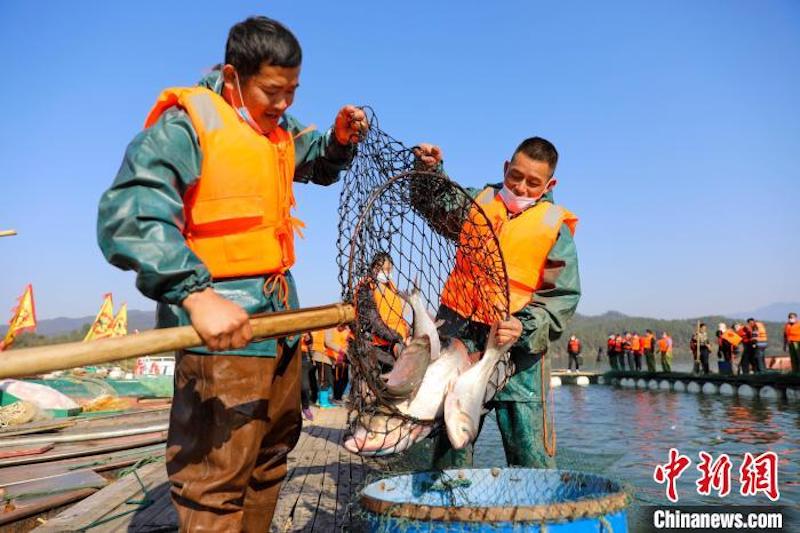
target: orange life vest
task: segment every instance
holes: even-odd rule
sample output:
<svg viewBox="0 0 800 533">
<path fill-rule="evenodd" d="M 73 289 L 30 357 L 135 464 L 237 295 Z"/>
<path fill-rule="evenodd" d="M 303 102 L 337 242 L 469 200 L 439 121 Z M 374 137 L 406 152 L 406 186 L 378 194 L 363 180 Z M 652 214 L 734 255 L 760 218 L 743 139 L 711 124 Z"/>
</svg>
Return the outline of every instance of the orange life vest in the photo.
<svg viewBox="0 0 800 533">
<path fill-rule="evenodd" d="M 726 329 L 726 331 L 722 333 L 721 338 L 725 340 L 729 343 L 734 347 L 738 346 L 741 343 L 742 339 L 736 332 L 731 329 Z"/>
<path fill-rule="evenodd" d="M 312 352 L 326 353 L 325 338 L 325 330 L 320 330 L 311 332 L 312 338 L 312 343 L 311 348 Z"/>
<path fill-rule="evenodd" d="M 570 339 L 568 343 L 568 350 L 572 353 L 578 353 L 580 350 L 580 341 L 577 339 Z"/>
<path fill-rule="evenodd" d="M 152 126 L 169 107 L 177 106 L 186 111 L 197 134 L 202 153 L 202 165 L 197 183 L 184 194 L 185 225 L 183 232 L 187 245 L 206 265 L 214 278 L 261 275 L 286 272 L 294 263 L 294 231 L 302 227 L 302 223 L 290 215 L 295 202 L 292 188 L 295 164 L 294 141 L 288 132 L 279 127 L 266 136 L 258 133 L 217 93 L 202 87 L 166 89 L 159 97 L 147 118 L 145 127 Z"/>
<path fill-rule="evenodd" d="M 654 334 L 648 334 L 641 338 L 641 346 L 643 350 L 648 351 L 653 347 Z"/>
<path fill-rule="evenodd" d="M 634 335 L 631 340 L 631 350 L 638 353 L 641 349 L 642 347 L 640 338 L 638 335 Z"/>
<path fill-rule="evenodd" d="M 795 322 L 793 325 L 787 322 L 785 325 L 785 329 L 784 331 L 787 342 L 800 342 L 800 322 Z"/>
<path fill-rule="evenodd" d="M 623 349 L 623 344 L 624 346 L 623 340 L 620 336 L 615 339 L 615 347 L 617 352 L 621 352 Z"/>
<path fill-rule="evenodd" d="M 509 313 L 517 312 L 529 304 L 535 291 L 540 285 L 547 256 L 555 243 L 562 224 L 566 224 L 573 235 L 578 221 L 576 216 L 564 208 L 545 201 L 540 202 L 512 218 L 501 198 L 492 187 L 486 187 L 475 200 L 487 217 L 497 238 L 505 263 L 508 278 L 509 300 Z M 484 271 L 495 269 L 491 263 L 495 255 L 492 236 L 488 227 L 480 222 L 484 220 L 474 205 L 462 227 L 459 239 L 460 246 L 456 256 L 455 266 L 442 291 L 441 303 L 463 316 L 478 322 L 489 324 L 500 318 L 497 308 L 500 303 L 497 295 L 504 293 L 504 288 L 496 287 L 496 280 L 488 279 Z M 462 249 L 470 250 L 473 255 L 467 259 Z"/>
<path fill-rule="evenodd" d="M 660 353 L 667 353 L 669 347 L 667 338 L 659 338 L 657 342 L 658 348 Z"/>
<path fill-rule="evenodd" d="M 609 338 L 607 342 L 607 351 L 612 351 L 615 349 L 616 343 L 614 338 Z"/>
<path fill-rule="evenodd" d="M 380 317 L 387 326 L 395 331 L 404 339 L 409 336 L 409 327 L 403 317 L 403 311 L 405 303 L 400 297 L 396 288 L 392 281 L 385 284 L 376 283 L 376 287 L 373 292 L 374 297 Z M 384 345 L 388 343 L 385 340 L 374 337 L 375 344 Z"/>
<path fill-rule="evenodd" d="M 350 337 L 350 332 L 348 328 L 346 328 L 341 332 L 338 327 L 330 330 L 332 338 L 332 346 L 325 345 L 326 354 L 331 358 L 335 360 L 338 356 L 340 350 L 346 351 L 347 349 Z"/>
<path fill-rule="evenodd" d="M 767 332 L 766 328 L 762 322 L 756 322 L 756 332 L 755 341 L 759 343 L 765 343 L 768 341 Z"/>
</svg>

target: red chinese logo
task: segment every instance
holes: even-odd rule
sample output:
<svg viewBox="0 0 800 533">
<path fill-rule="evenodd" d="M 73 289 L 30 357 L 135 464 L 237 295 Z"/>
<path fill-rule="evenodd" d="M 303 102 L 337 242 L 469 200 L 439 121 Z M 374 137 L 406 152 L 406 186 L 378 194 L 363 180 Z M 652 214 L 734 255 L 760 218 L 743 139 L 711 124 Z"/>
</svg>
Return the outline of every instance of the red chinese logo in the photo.
<svg viewBox="0 0 800 533">
<path fill-rule="evenodd" d="M 744 460 L 740 468 L 740 493 L 744 496 L 756 495 L 758 492 L 762 492 L 768 496 L 772 502 L 778 500 L 780 496 L 777 481 L 777 455 L 773 452 L 765 452 L 757 457 L 747 451 L 744 456 Z"/>
<path fill-rule="evenodd" d="M 730 492 L 731 486 L 731 473 L 732 463 L 727 454 L 723 454 L 712 462 L 712 456 L 702 450 L 699 454 L 701 461 L 697 468 L 701 473 L 701 478 L 696 481 L 698 495 L 710 495 L 712 489 L 717 491 L 719 497 L 724 497 Z"/>
<path fill-rule="evenodd" d="M 655 481 L 660 484 L 667 483 L 666 494 L 668 499 L 674 503 L 678 501 L 676 485 L 676 481 L 691 463 L 689 457 L 681 455 L 676 448 L 671 448 L 669 452 L 669 461 L 664 465 L 657 465 L 653 475 Z"/>
</svg>

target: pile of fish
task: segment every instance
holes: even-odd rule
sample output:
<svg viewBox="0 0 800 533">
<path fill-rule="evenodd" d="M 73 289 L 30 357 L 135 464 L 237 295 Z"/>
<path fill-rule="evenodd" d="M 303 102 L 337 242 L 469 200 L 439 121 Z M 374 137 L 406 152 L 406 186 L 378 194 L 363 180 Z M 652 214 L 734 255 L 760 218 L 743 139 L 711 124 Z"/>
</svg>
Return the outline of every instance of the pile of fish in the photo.
<svg viewBox="0 0 800 533">
<path fill-rule="evenodd" d="M 416 283 L 411 292 L 399 294 L 413 310 L 413 325 L 411 335 L 405 342 L 390 372 L 381 376 L 383 383 L 382 397 L 391 405 L 379 405 L 370 412 L 360 412 L 351 435 L 345 439 L 344 447 L 350 451 L 365 456 L 383 456 L 401 452 L 425 438 L 444 421 L 449 439 L 455 449 L 462 449 L 477 438 L 479 421 L 484 411 L 484 400 L 495 396 L 497 384 L 491 379 L 498 364 L 505 364 L 502 357 L 511 345 L 497 346 L 495 341 L 496 325 L 490 330 L 485 351 L 476 363 L 471 363 L 466 346 L 459 339 L 453 339 L 443 348 L 434 320 L 429 313 Z"/>
</svg>

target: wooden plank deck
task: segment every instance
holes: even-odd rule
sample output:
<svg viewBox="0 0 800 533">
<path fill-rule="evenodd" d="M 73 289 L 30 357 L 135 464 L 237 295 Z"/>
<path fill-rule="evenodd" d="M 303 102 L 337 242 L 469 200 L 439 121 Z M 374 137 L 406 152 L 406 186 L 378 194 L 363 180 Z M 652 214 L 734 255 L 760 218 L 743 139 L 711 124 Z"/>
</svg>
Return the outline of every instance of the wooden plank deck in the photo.
<svg viewBox="0 0 800 533">
<path fill-rule="evenodd" d="M 344 408 L 336 407 L 331 409 L 314 409 L 315 418 L 313 422 L 304 422 L 303 431 L 297 445 L 288 458 L 288 475 L 283 485 L 271 527 L 273 532 L 306 531 L 352 531 L 357 529 L 355 513 L 352 512 L 357 493 L 369 473 L 382 468 L 379 463 L 363 459 L 346 451 L 340 445 L 346 428 L 347 414 Z M 144 500 L 145 496 L 137 479 L 132 474 L 112 484 L 55 517 L 34 531 L 45 532 L 83 530 L 90 524 L 97 524 L 89 530 L 93 533 L 119 531 L 138 532 L 177 531 L 177 515 L 170 501 L 166 473 L 163 461 L 140 468 L 138 474 L 153 503 L 145 507 L 133 502 Z"/>
</svg>

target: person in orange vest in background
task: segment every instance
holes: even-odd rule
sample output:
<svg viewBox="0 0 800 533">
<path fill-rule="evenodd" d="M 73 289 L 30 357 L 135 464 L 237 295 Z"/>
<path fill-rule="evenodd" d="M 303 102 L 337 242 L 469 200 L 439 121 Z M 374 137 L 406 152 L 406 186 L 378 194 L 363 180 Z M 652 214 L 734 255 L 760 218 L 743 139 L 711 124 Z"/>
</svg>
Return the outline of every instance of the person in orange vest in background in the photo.
<svg viewBox="0 0 800 533">
<path fill-rule="evenodd" d="M 141 131 L 129 145 L 114 182 L 100 200 L 97 225 L 98 242 L 107 260 L 122 269 L 137 271 L 137 288 L 158 302 L 157 327 L 193 325 L 204 346 L 176 353 L 175 385 L 166 450 L 166 466 L 181 530 L 199 531 L 267 531 L 287 469 L 287 457 L 301 433 L 299 336 L 254 340 L 249 320 L 250 314 L 279 312 L 300 307 L 291 269 L 295 262 L 294 235 L 303 224 L 292 216 L 294 181 L 331 185 L 348 166 L 368 125 L 365 113 L 353 105 L 340 108 L 331 128 L 324 132 L 313 131 L 285 112 L 293 103 L 300 76 L 302 52 L 298 39 L 283 25 L 266 17 L 253 17 L 232 26 L 227 38 L 223 65 L 206 75 L 197 86 L 168 88 L 158 97 Z"/>
<path fill-rule="evenodd" d="M 334 370 L 334 374 L 332 390 L 332 397 L 335 403 L 342 401 L 342 396 L 348 382 L 347 352 L 352 333 L 347 325 L 340 325 L 336 328 L 326 330 L 325 337 L 325 344 L 328 351 L 327 353 L 333 364 Z"/>
<path fill-rule="evenodd" d="M 800 323 L 797 319 L 797 312 L 789 312 L 787 322 L 784 327 L 784 351 L 790 351 L 791 371 L 794 373 L 800 373 Z"/>
<path fill-rule="evenodd" d="M 610 366 L 612 370 L 618 370 L 618 365 L 616 347 L 616 335 L 612 334 L 608 336 L 607 345 L 607 349 L 606 349 Z"/>
<path fill-rule="evenodd" d="M 642 349 L 644 353 L 648 372 L 656 372 L 655 349 L 655 337 L 653 331 L 647 328 L 645 336 L 641 338 Z"/>
<path fill-rule="evenodd" d="M 629 371 L 635 370 L 635 365 L 633 352 L 632 347 L 632 334 L 626 331 L 623 340 L 623 349 L 624 355 L 623 359 L 627 365 Z M 624 364 L 623 367 L 624 370 Z"/>
<path fill-rule="evenodd" d="M 741 342 L 741 337 L 732 329 L 727 327 L 726 323 L 719 323 L 717 334 L 719 346 L 718 357 L 719 374 L 731 375 L 733 372 L 733 355 L 736 348 Z"/>
<path fill-rule="evenodd" d="M 325 342 L 326 330 L 318 330 L 312 332 L 311 357 L 312 363 L 314 367 L 312 389 L 312 398 L 319 407 L 330 407 L 330 395 L 328 389 L 333 383 L 333 376 L 332 363 L 327 350 Z M 325 401 L 321 402 L 320 391 L 326 390 Z"/>
<path fill-rule="evenodd" d="M 751 372 L 757 372 L 758 370 L 757 362 L 755 352 L 754 335 L 753 328 L 747 323 L 740 325 L 736 332 L 741 337 L 742 353 L 739 363 L 739 374 L 748 374 Z"/>
<path fill-rule="evenodd" d="M 755 360 L 756 372 L 764 372 L 766 368 L 765 357 L 765 352 L 768 345 L 768 339 L 766 327 L 763 322 L 757 321 L 753 318 L 749 318 L 747 321 L 748 325 L 752 332 L 752 336 L 751 343 L 753 348 L 753 352 Z"/>
<path fill-rule="evenodd" d="M 572 371 L 573 361 L 575 366 L 575 371 L 579 371 L 580 363 L 579 357 L 581 353 L 582 346 L 580 341 L 575 335 L 571 335 L 571 336 L 567 344 L 567 350 L 569 358 L 568 367 L 569 370 Z"/>
<path fill-rule="evenodd" d="M 630 342 L 631 344 L 631 352 L 633 353 L 635 368 L 636 371 L 642 371 L 642 360 L 643 350 L 640 337 L 637 332 L 633 332 Z"/>
<path fill-rule="evenodd" d="M 409 327 L 403 316 L 404 304 L 392 279 L 393 263 L 389 254 L 385 252 L 378 252 L 372 260 L 369 270 L 369 274 L 362 279 L 355 291 L 356 307 L 360 323 L 366 324 L 366 329 L 374 335 L 369 341 L 390 354 L 394 353 L 394 347 L 402 343 L 409 335 Z"/>
<path fill-rule="evenodd" d="M 662 336 L 657 343 L 660 356 L 661 366 L 663 372 L 671 372 L 672 350 L 672 340 L 666 332 L 662 332 Z"/>
<path fill-rule="evenodd" d="M 310 374 L 313 368 L 313 364 L 311 360 L 311 351 L 313 343 L 313 338 L 310 332 L 306 332 L 301 338 L 301 401 L 301 411 L 304 418 L 309 421 L 313 420 L 313 413 L 310 408 L 310 398 L 311 394 L 310 379 Z"/>
<path fill-rule="evenodd" d="M 617 334 L 615 338 L 615 348 L 617 356 L 618 369 L 624 371 L 626 367 L 625 358 L 625 339 L 621 334 Z"/>
</svg>

